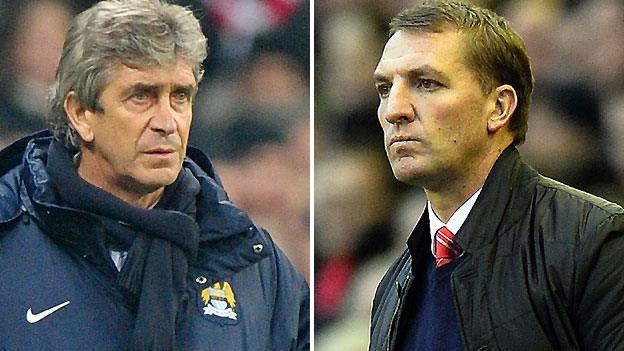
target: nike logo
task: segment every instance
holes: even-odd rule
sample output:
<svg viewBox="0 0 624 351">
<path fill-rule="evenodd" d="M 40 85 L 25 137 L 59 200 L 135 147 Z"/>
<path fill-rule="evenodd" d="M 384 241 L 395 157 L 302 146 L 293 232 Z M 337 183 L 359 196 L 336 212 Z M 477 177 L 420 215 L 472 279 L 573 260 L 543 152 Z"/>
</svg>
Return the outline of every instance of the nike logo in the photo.
<svg viewBox="0 0 624 351">
<path fill-rule="evenodd" d="M 28 309 L 26 317 L 27 321 L 32 324 L 36 323 L 47 317 L 51 314 L 57 311 L 66 306 L 71 302 L 69 300 L 65 302 L 50 308 L 39 313 L 33 313 L 31 308 Z"/>
</svg>

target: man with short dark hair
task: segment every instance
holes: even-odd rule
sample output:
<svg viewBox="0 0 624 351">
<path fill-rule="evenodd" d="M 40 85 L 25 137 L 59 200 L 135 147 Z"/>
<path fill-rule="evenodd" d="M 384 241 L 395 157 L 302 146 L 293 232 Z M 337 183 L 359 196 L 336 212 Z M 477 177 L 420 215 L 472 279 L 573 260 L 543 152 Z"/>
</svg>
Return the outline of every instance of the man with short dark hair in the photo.
<svg viewBox="0 0 624 351">
<path fill-rule="evenodd" d="M 192 117 L 192 106 L 203 71 L 201 65 L 206 56 L 206 40 L 195 17 L 190 10 L 158 0 L 112 0 L 100 2 L 76 17 L 69 29 L 52 94 L 50 120 L 52 136 L 48 131 L 20 140 L 0 152 L 0 300 L 2 304 L 0 350 L 309 350 L 309 291 L 305 281 L 263 229 L 255 225 L 247 215 L 230 202 L 209 160 L 199 151 L 187 146 Z"/>
<path fill-rule="evenodd" d="M 403 182 L 424 188 L 427 205 L 408 241 L 406 250 L 388 271 L 380 283 L 373 303 L 370 350 L 611 350 L 624 348 L 624 255 L 624 210 L 620 206 L 541 176 L 521 160 L 515 147 L 525 139 L 533 82 L 529 59 L 522 40 L 503 18 L 490 11 L 466 3 L 435 1 L 399 13 L 391 22 L 390 36 L 374 74 L 375 85 L 380 97 L 378 117 L 384 133 L 386 151 L 395 177 Z"/>
</svg>

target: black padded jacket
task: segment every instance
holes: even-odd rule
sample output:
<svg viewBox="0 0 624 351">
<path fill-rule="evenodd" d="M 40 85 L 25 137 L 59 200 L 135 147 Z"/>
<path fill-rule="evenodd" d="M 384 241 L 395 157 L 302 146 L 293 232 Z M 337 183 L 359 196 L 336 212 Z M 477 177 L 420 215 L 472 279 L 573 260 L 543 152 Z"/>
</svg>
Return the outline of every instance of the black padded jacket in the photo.
<svg viewBox="0 0 624 351">
<path fill-rule="evenodd" d="M 463 345 L 466 350 L 624 350 L 624 210 L 619 206 L 542 176 L 523 162 L 514 147 L 509 147 L 498 159 L 487 179 L 480 195 L 466 221 L 455 237 L 467 256 L 451 275 L 451 282 Z M 428 219 L 425 211 L 407 242 L 408 247 L 387 272 L 379 285 L 373 303 L 369 351 L 393 350 L 402 311 L 409 302 L 404 298 L 411 282 L 411 272 L 430 251 Z"/>
</svg>

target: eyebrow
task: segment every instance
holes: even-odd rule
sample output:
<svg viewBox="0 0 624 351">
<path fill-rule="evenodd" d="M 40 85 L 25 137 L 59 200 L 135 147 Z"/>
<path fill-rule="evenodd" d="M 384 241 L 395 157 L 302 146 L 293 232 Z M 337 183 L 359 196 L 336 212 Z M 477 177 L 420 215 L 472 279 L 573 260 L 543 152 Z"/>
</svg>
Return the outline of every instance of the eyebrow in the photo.
<svg viewBox="0 0 624 351">
<path fill-rule="evenodd" d="M 387 76 L 385 74 L 381 73 L 375 72 L 373 76 L 373 80 L 375 83 L 384 82 L 388 82 L 389 80 Z"/>
<path fill-rule="evenodd" d="M 157 85 L 141 83 L 135 83 L 129 86 L 128 86 L 121 91 L 120 95 L 125 97 L 139 91 L 146 91 L 151 92 L 156 90 L 160 87 Z"/>
<path fill-rule="evenodd" d="M 166 85 L 164 84 L 148 84 L 139 82 L 131 85 L 122 90 L 121 96 L 126 96 L 130 95 L 135 92 L 140 91 L 145 91 L 152 92 L 160 90 Z M 197 86 L 194 84 L 174 84 L 172 91 L 176 91 L 185 90 L 194 95 L 197 91 Z"/>
<path fill-rule="evenodd" d="M 424 76 L 431 76 L 443 80 L 448 80 L 447 75 L 431 66 L 429 64 L 407 70 L 407 77 L 412 79 Z M 387 75 L 381 72 L 375 72 L 373 76 L 374 83 L 385 82 L 390 82 L 391 80 Z"/>
<path fill-rule="evenodd" d="M 184 91 L 188 93 L 193 97 L 195 96 L 198 90 L 198 89 L 197 85 L 193 84 L 175 84 L 172 90 L 175 91 Z"/>
</svg>

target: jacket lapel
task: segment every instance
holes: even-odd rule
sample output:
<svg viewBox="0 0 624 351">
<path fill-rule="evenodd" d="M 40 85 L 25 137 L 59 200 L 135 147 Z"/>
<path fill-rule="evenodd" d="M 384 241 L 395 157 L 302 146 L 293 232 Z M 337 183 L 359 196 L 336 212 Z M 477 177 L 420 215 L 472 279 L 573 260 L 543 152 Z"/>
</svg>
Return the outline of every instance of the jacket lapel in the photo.
<svg viewBox="0 0 624 351">
<path fill-rule="evenodd" d="M 466 252 L 472 254 L 495 241 L 500 233 L 506 230 L 502 226 L 510 225 L 521 219 L 524 213 L 522 209 L 532 200 L 524 194 L 519 193 L 518 183 L 519 179 L 526 179 L 537 173 L 521 161 L 517 149 L 513 146 L 509 146 L 501 155 L 496 162 L 486 180 L 481 193 L 469 215 L 459 231 L 456 235 L 455 239 Z"/>
<path fill-rule="evenodd" d="M 488 289 L 491 279 L 493 265 L 491 261 L 496 260 L 497 255 L 503 255 L 507 253 L 497 251 L 498 243 L 511 226 L 521 220 L 532 200 L 531 195 L 526 193 L 520 183 L 538 175 L 535 171 L 523 163 L 516 148 L 510 145 L 500 156 L 487 178 L 481 193 L 468 217 L 456 236 L 456 240 L 465 251 L 467 256 L 452 275 L 452 286 L 464 345 L 468 350 L 490 345 L 493 339 L 493 326 L 488 301 Z"/>
</svg>

